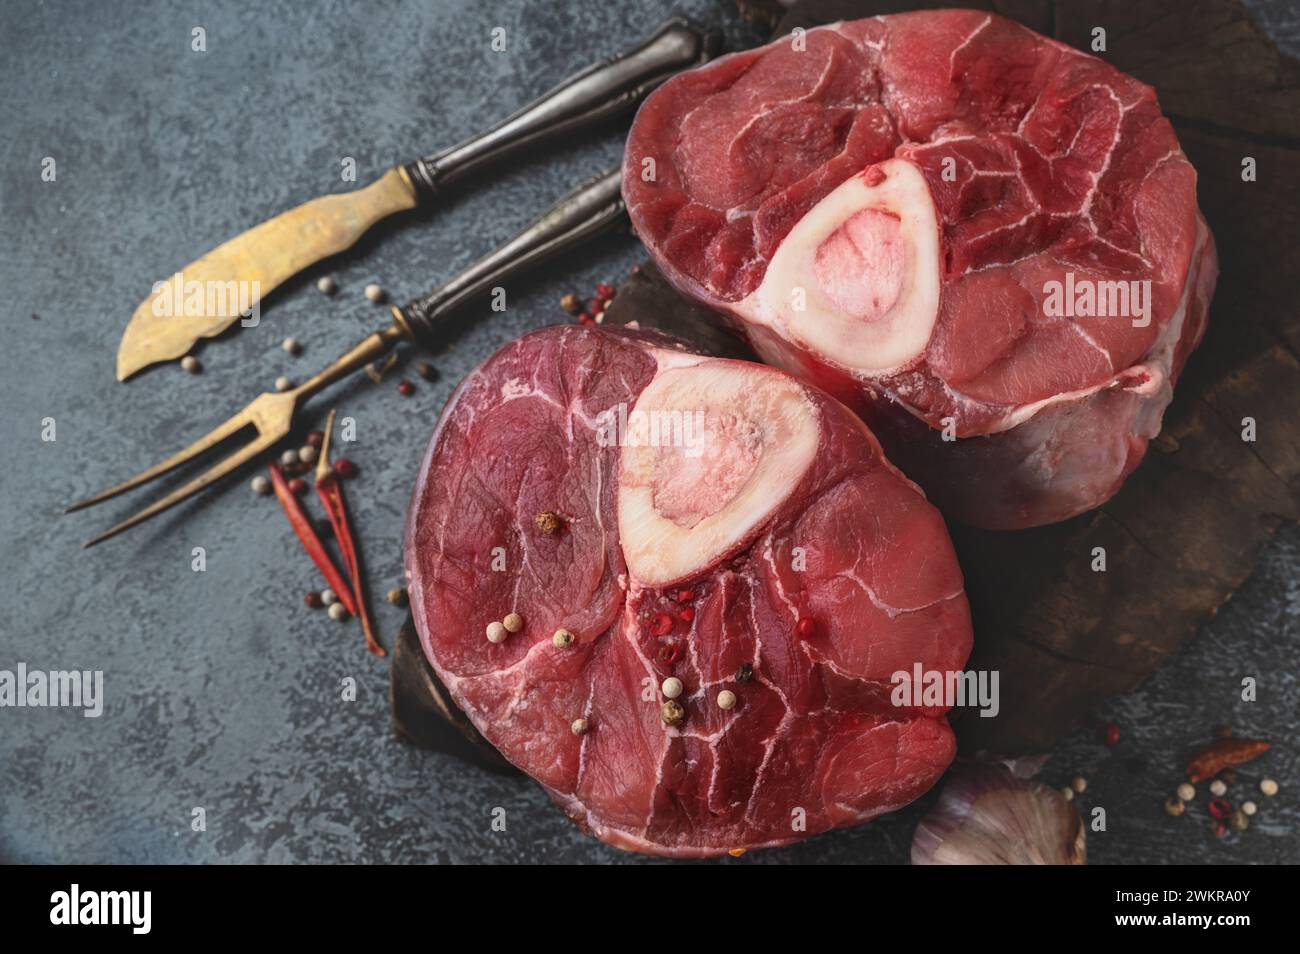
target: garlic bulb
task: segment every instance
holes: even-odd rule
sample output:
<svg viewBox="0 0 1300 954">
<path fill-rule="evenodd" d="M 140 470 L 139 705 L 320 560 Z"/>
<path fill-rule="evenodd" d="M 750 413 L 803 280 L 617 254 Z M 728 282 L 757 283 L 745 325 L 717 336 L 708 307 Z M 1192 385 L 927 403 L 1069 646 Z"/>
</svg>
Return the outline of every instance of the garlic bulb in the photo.
<svg viewBox="0 0 1300 954">
<path fill-rule="evenodd" d="M 933 810 L 918 824 L 910 854 L 913 864 L 1086 864 L 1085 831 L 1077 811 L 1056 791 L 1040 783 L 1020 779 L 1003 763 L 965 762 L 955 766 Z"/>
</svg>

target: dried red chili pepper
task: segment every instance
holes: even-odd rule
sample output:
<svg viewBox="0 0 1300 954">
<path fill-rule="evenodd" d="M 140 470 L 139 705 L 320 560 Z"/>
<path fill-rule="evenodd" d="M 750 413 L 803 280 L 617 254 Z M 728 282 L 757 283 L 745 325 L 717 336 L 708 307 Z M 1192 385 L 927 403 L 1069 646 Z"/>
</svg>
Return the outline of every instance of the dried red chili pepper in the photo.
<svg viewBox="0 0 1300 954">
<path fill-rule="evenodd" d="M 330 436 L 332 432 L 335 412 L 330 412 L 316 469 L 316 491 L 326 510 L 352 583 L 351 591 L 358 609 L 349 609 L 352 614 L 360 618 L 368 649 L 373 654 L 382 657 L 388 654 L 376 637 L 366 595 L 359 557 L 338 473 L 330 466 L 328 457 Z"/>
<path fill-rule="evenodd" d="M 1186 770 L 1189 781 L 1194 783 L 1213 778 L 1226 768 L 1250 761 L 1269 750 L 1271 744 L 1264 740 L 1237 738 L 1224 738 L 1211 743 L 1199 751 L 1189 762 Z"/>
<path fill-rule="evenodd" d="M 304 548 L 324 577 L 327 584 L 333 590 L 349 613 L 356 615 L 355 603 L 346 582 L 330 558 L 301 502 L 291 491 L 279 465 L 273 461 L 270 465 L 272 485 L 291 525 Z"/>
</svg>

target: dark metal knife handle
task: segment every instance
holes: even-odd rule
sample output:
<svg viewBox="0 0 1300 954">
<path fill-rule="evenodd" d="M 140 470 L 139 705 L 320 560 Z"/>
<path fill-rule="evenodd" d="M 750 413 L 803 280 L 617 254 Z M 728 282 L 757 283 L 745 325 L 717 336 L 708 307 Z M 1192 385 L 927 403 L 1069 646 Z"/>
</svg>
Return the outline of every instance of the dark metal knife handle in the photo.
<svg viewBox="0 0 1300 954">
<path fill-rule="evenodd" d="M 561 253 L 625 221 L 625 207 L 620 191 L 621 171 L 615 168 L 585 182 L 560 200 L 519 234 L 428 295 L 397 310 L 399 320 L 416 340 L 427 345 L 436 344 L 439 320 L 456 311 L 460 306 L 515 277 L 532 266 Z"/>
<path fill-rule="evenodd" d="M 639 103 L 653 88 L 677 72 L 706 62 L 720 49 L 720 36 L 715 33 L 702 34 L 681 17 L 667 20 L 652 37 L 637 47 L 603 60 L 572 77 L 485 132 L 458 145 L 419 160 L 405 167 L 422 193 L 429 198 L 489 164 L 527 150 L 531 146 L 616 115 Z"/>
</svg>

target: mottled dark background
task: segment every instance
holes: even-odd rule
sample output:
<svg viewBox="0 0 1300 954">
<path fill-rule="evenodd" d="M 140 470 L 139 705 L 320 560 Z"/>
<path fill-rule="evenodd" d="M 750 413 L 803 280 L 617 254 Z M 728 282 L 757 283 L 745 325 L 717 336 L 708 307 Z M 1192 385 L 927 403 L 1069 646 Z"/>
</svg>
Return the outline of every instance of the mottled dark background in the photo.
<svg viewBox="0 0 1300 954">
<path fill-rule="evenodd" d="M 302 379 L 387 318 L 360 290 L 377 280 L 400 302 L 426 291 L 505 237 L 578 180 L 619 160 L 619 127 L 540 153 L 533 164 L 504 172 L 433 216 L 394 230 L 330 267 L 342 290 L 329 300 L 304 279 L 277 296 L 259 326 L 200 350 L 202 376 L 164 365 L 123 386 L 114 381 L 114 355 L 124 323 L 154 282 L 254 223 L 318 194 L 342 190 L 340 159 L 356 157 L 360 181 L 474 132 L 591 60 L 648 34 L 674 10 L 723 28 L 732 47 L 757 39 L 724 2 L 471 2 L 49 2 L 6 0 L 0 7 L 0 265 L 6 335 L 0 347 L 0 504 L 5 540 L 0 549 L 0 667 L 104 669 L 107 711 L 96 721 L 65 709 L 0 709 L 0 860 L 32 862 L 608 862 L 636 860 L 578 833 L 531 781 L 496 777 L 395 741 L 387 712 L 387 663 L 365 654 L 357 625 L 342 626 L 304 608 L 301 593 L 320 584 L 273 500 L 251 495 L 246 473 L 219 491 L 92 551 L 80 542 L 131 511 L 137 497 L 64 518 L 61 507 L 178 449 L 283 374 Z M 1116 701 L 1058 747 L 1043 776 L 1056 785 L 1081 772 L 1091 781 L 1081 804 L 1106 807 L 1109 831 L 1088 837 L 1093 862 L 1300 861 L 1294 744 L 1300 707 L 1300 532 L 1290 526 L 1277 537 L 1252 579 L 1179 657 L 1134 693 Z M 402 615 L 381 594 L 400 579 L 399 535 L 415 470 L 438 411 L 463 373 L 518 333 L 559 320 L 558 296 L 622 276 L 641 254 L 630 236 L 604 243 L 511 290 L 510 310 L 483 320 L 436 360 L 444 376 L 407 399 L 360 376 L 312 406 L 308 420 L 319 424 L 332 401 L 357 421 L 358 442 L 347 450 L 364 475 L 349 489 L 370 564 L 379 623 L 389 643 Z M 1264 773 L 1282 782 L 1246 834 L 1215 840 L 1201 806 L 1175 822 L 1161 809 L 1187 755 L 1220 724 L 1274 739 L 1277 749 L 1241 776 L 1237 799 Z M 729 862 L 905 861 L 918 807 L 865 827 Z M 1250 8 L 1284 47 L 1300 47 L 1295 4 L 1255 0 Z M 1240 703 L 1237 685 L 1245 674 L 1260 679 L 1260 702 Z M 1125 735 L 1114 750 L 1100 744 L 1100 725 L 1113 718 Z M 208 52 L 190 52 L 191 29 L 206 29 Z M 491 52 L 490 32 L 505 27 L 509 52 Z M 194 806 L 207 809 L 208 831 L 189 830 Z M 344 677 L 360 683 L 356 702 L 339 701 Z M 57 159 L 57 182 L 40 181 L 44 156 Z M 278 347 L 287 334 L 306 344 L 296 359 Z M 506 808 L 508 831 L 492 833 L 489 813 Z M 192 547 L 206 548 L 207 572 L 191 571 Z M 44 417 L 56 418 L 57 442 L 39 439 Z"/>
</svg>

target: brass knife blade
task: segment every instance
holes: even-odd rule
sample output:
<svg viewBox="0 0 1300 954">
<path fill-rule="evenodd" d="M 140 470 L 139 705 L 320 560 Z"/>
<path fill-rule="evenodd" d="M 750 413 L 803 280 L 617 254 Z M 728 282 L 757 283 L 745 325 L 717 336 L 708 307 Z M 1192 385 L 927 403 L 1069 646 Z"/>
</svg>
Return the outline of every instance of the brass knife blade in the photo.
<svg viewBox="0 0 1300 954">
<path fill-rule="evenodd" d="M 154 363 L 184 356 L 200 339 L 213 337 L 225 331 L 280 284 L 314 263 L 352 247 L 376 222 L 417 205 L 418 194 L 405 167 L 397 166 L 366 187 L 350 192 L 315 198 L 258 225 L 194 261 L 162 283 L 137 307 L 125 331 L 117 353 L 116 374 L 121 382 Z"/>
</svg>

